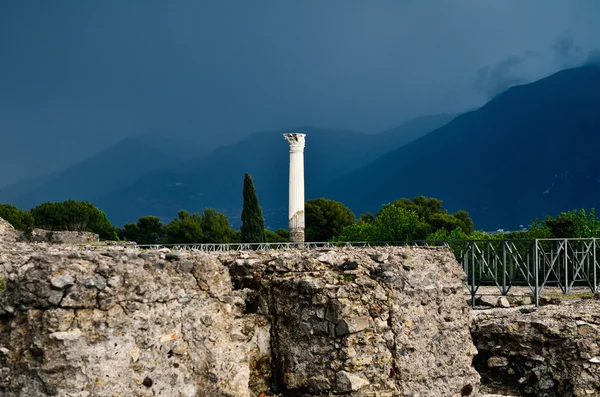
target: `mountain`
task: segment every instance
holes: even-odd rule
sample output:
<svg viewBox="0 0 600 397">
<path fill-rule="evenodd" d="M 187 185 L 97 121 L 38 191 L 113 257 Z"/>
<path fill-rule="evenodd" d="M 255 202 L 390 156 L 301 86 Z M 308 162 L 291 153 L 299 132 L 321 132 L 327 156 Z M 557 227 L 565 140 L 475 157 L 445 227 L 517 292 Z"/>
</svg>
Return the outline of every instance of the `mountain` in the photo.
<svg viewBox="0 0 600 397">
<path fill-rule="evenodd" d="M 117 143 L 105 150 L 56 174 L 47 177 L 42 180 L 37 179 L 28 185 L 26 190 L 20 185 L 15 186 L 24 191 L 18 197 L 8 201 L 22 208 L 30 208 L 46 201 L 60 201 L 68 199 L 88 200 L 93 203 L 108 192 L 124 187 L 132 183 L 141 176 L 153 170 L 174 168 L 179 163 L 178 159 L 167 155 L 135 138 L 127 138 Z M 15 195 L 15 190 L 8 190 L 4 195 L 0 195 L 0 200 L 5 196 Z"/>
<path fill-rule="evenodd" d="M 446 124 L 456 117 L 458 114 L 439 114 L 437 115 L 431 115 L 423 116 L 411 119 L 399 126 L 377 134 L 377 139 L 376 144 L 385 147 L 378 150 L 384 153 L 391 149 L 398 148 L 421 137 L 434 130 Z"/>
<path fill-rule="evenodd" d="M 50 180 L 57 176 L 59 173 L 48 174 L 24 179 L 0 189 L 0 203 L 10 203 L 15 202 L 22 196 L 33 190 L 34 190 L 45 184 Z"/>
<path fill-rule="evenodd" d="M 160 134 L 150 133 L 137 136 L 135 139 L 142 142 L 147 146 L 165 155 L 177 158 L 183 160 L 188 160 L 207 155 L 217 148 L 212 145 L 208 145 L 201 140 L 185 140 L 180 137 L 169 136 L 163 132 Z"/>
<path fill-rule="evenodd" d="M 99 207 L 105 210 L 113 222 L 117 224 L 134 221 L 142 215 L 156 215 L 167 221 L 174 217 L 181 208 L 200 213 L 205 207 L 211 207 L 228 215 L 233 226 L 238 228 L 242 205 L 242 186 L 244 173 L 252 175 L 268 228 L 287 227 L 289 147 L 280 132 L 254 134 L 235 144 L 219 148 L 207 156 L 194 159 L 184 163 L 176 170 L 160 172 L 144 176 L 131 185 L 111 193 L 97 202 Z M 351 131 L 329 130 L 306 127 L 298 129 L 306 134 L 305 165 L 306 199 L 319 197 L 327 185 L 340 176 L 372 161 L 392 149 L 426 133 L 428 128 L 434 129 L 450 120 L 454 115 L 441 115 L 421 118 L 380 134 L 365 134 Z"/>
<path fill-rule="evenodd" d="M 474 219 L 476 227 L 487 230 L 502 228 L 512 230 L 536 218 L 575 208 L 599 206 L 600 200 L 600 163 L 597 158 L 600 145 L 600 67 L 588 66 L 562 71 L 534 83 L 513 87 L 496 97 L 480 109 L 460 115 L 447 124 L 411 143 L 390 152 L 369 164 L 346 174 L 327 186 L 323 195 L 342 201 L 358 213 L 378 210 L 382 204 L 403 197 L 425 195 L 442 199 L 449 210 L 466 209 Z"/>
</svg>

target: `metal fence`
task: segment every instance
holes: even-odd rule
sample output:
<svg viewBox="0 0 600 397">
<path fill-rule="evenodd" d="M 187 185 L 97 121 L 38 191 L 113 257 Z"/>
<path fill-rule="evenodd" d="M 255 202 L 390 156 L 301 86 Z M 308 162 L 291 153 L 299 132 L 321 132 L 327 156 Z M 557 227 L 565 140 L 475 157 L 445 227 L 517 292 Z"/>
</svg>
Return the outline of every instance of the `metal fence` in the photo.
<svg viewBox="0 0 600 397">
<path fill-rule="evenodd" d="M 411 246 L 446 246 L 452 249 L 457 260 L 461 265 L 467 277 L 467 287 L 474 306 L 479 287 L 496 287 L 501 295 L 507 295 L 512 288 L 517 286 L 529 288 L 533 297 L 535 305 L 539 305 L 539 298 L 546 287 L 558 288 L 565 295 L 570 294 L 574 287 L 583 288 L 597 294 L 599 287 L 600 265 L 598 261 L 600 257 L 600 239 L 590 238 L 587 239 L 547 239 L 525 240 L 456 240 L 434 241 L 429 240 L 401 242 L 342 242 L 271 243 L 249 244 L 184 244 L 162 245 L 133 245 L 132 247 L 144 249 L 168 248 L 172 250 L 219 252 L 253 250 L 325 249 L 340 247 Z"/>
</svg>

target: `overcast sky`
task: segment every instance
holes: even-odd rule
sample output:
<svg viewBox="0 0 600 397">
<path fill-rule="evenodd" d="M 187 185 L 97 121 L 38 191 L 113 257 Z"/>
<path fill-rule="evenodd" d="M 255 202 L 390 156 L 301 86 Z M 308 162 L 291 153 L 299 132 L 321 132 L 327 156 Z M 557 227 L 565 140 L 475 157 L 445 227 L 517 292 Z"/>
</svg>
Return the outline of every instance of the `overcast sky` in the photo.
<svg viewBox="0 0 600 397">
<path fill-rule="evenodd" d="M 194 0 L 18 1 L 0 0 L 0 170 L 0 187 L 21 177 L 56 170 L 123 137 L 149 133 L 186 137 L 212 146 L 233 141 L 252 132 L 287 129 L 302 125 L 373 132 L 390 128 L 414 116 L 464 110 L 482 105 L 490 97 L 513 84 L 528 82 L 567 67 L 580 64 L 591 50 L 600 47 L 600 1 L 596 0 L 451 0 L 428 1 L 330 0 L 274 1 L 252 0 Z"/>
</svg>

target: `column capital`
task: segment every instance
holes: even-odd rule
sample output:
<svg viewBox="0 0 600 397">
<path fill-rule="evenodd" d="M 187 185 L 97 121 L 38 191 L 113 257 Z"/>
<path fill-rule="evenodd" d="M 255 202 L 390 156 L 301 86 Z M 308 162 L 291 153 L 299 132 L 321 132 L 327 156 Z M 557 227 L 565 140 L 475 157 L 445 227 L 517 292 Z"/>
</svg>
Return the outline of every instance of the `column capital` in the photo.
<svg viewBox="0 0 600 397">
<path fill-rule="evenodd" d="M 301 152 L 304 150 L 305 144 L 305 137 L 306 135 L 302 133 L 287 133 L 283 134 L 284 137 L 288 142 L 290 146 L 290 152 Z"/>
</svg>

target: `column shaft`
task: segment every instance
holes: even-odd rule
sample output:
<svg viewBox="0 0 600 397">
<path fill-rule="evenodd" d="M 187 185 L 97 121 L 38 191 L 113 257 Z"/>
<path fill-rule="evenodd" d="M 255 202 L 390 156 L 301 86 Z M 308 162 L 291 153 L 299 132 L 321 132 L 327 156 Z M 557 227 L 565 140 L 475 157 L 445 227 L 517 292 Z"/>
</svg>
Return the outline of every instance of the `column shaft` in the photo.
<svg viewBox="0 0 600 397">
<path fill-rule="evenodd" d="M 289 224 L 290 242 L 304 242 L 305 238 L 304 233 L 305 224 L 304 207 L 304 140 L 305 134 L 292 133 L 290 134 L 283 134 L 290 144 L 289 192 L 289 214 L 288 212 Z"/>
</svg>

